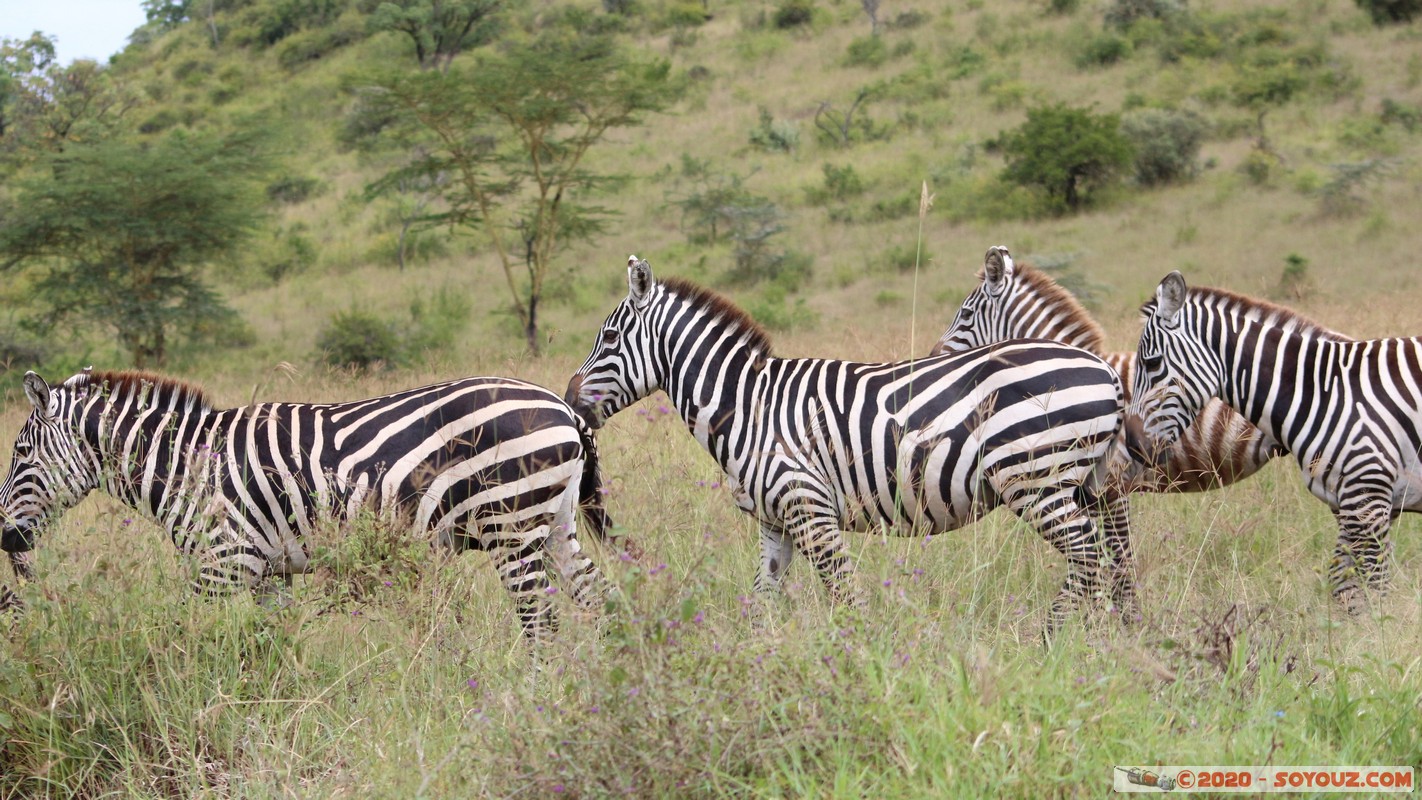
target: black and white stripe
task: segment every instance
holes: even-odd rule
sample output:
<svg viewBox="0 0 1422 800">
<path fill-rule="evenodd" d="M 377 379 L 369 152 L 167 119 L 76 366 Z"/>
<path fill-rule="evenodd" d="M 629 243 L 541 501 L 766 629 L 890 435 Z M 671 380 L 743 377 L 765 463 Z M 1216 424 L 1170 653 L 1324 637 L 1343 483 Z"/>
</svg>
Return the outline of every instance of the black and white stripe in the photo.
<svg viewBox="0 0 1422 800">
<path fill-rule="evenodd" d="M 1101 355 L 1120 375 L 1129 403 L 1136 360 L 1135 352 L 1105 352 L 1103 329 L 1076 298 L 1044 272 L 1025 264 L 1016 264 L 1005 246 L 994 246 L 987 251 L 977 287 L 968 293 L 931 354 L 939 355 L 1017 338 L 1046 338 L 1068 343 Z M 1129 492 L 1171 493 L 1204 491 L 1233 483 L 1252 475 L 1284 450 L 1242 416 L 1217 399 L 1209 399 L 1179 441 L 1165 452 L 1160 464 L 1113 481 L 1101 504 L 1101 525 L 1105 538 L 1118 540 L 1120 547 L 1129 548 Z"/>
<path fill-rule="evenodd" d="M 1310 491 L 1332 508 L 1341 530 L 1329 574 L 1335 595 L 1351 608 L 1358 608 L 1364 584 L 1380 589 L 1387 583 L 1390 526 L 1401 512 L 1422 509 L 1422 338 L 1402 338 L 1356 341 L 1322 327 L 1285 308 L 1217 289 L 1188 289 L 1181 273 L 1173 272 L 1160 283 L 1155 298 L 1143 306 L 1145 326 L 1140 339 L 1132 409 L 1134 418 L 1129 431 L 1134 451 L 1153 455 L 1178 440 L 1210 397 L 1218 397 L 1295 455 Z"/>
<path fill-rule="evenodd" d="M 725 470 L 741 508 L 757 517 L 761 526 L 762 559 L 755 588 L 765 592 L 778 586 L 796 549 L 810 559 L 835 598 L 855 600 L 851 565 L 841 531 L 887 523 L 907 534 L 942 532 L 967 524 L 998 505 L 1007 505 L 1068 558 L 1067 581 L 1053 605 L 1051 627 L 1076 602 L 1098 592 L 1103 543 L 1082 505 L 1091 502 L 1123 418 L 1122 390 L 1114 372 L 1100 358 L 1076 348 L 1047 341 L 1015 342 L 951 356 L 884 364 L 772 356 L 766 335 L 740 310 L 710 292 L 683 281 L 655 282 L 646 261 L 629 261 L 629 295 L 606 320 L 589 358 L 570 381 L 566 400 L 595 424 L 655 390 L 665 390 L 691 432 Z M 1118 602 L 1130 601 L 1131 586 L 1115 586 Z"/>
<path fill-rule="evenodd" d="M 195 386 L 145 373 L 85 371 L 52 388 L 33 371 L 23 381 L 33 409 L 16 438 L 8 476 L 0 490 L 4 551 L 28 552 L 40 527 L 98 487 L 164 526 L 179 550 L 201 558 L 196 588 L 210 595 L 257 587 L 267 577 L 305 572 L 309 560 L 302 540 L 321 521 L 346 519 L 366 507 L 452 548 L 487 550 L 515 601 L 524 631 L 535 639 L 553 627 L 547 559 L 552 561 L 578 602 L 593 607 L 602 577 L 576 540 L 576 512 L 581 502 L 596 535 L 606 527 L 590 430 L 554 392 L 518 380 L 487 377 L 466 378 L 354 402 L 332 404 L 264 403 L 233 409 L 215 409 Z"/>
</svg>

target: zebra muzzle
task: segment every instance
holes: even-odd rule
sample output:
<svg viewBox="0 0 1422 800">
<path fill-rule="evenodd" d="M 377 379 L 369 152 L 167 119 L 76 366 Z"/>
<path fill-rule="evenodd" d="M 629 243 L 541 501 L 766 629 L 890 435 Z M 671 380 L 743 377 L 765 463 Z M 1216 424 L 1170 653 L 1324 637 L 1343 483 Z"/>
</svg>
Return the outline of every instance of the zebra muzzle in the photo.
<svg viewBox="0 0 1422 800">
<path fill-rule="evenodd" d="M 1144 425 L 1140 417 L 1133 414 L 1126 413 L 1124 423 L 1124 438 L 1127 451 L 1133 459 L 1145 465 L 1158 467 L 1163 466 L 1168 459 L 1168 448 L 1156 445 L 1145 430 Z"/>
<path fill-rule="evenodd" d="M 6 524 L 0 530 L 0 550 L 9 553 L 22 553 L 31 551 L 34 545 L 33 536 L 34 525 L 14 525 Z"/>
</svg>

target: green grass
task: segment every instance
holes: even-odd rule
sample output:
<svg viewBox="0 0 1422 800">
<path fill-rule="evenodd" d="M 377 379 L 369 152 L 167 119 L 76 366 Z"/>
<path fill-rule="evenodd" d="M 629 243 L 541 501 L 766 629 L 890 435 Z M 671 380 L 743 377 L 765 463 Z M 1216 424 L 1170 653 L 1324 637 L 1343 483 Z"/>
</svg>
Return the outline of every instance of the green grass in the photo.
<svg viewBox="0 0 1422 800">
<path fill-rule="evenodd" d="M 1369 615 L 1347 619 L 1329 598 L 1320 574 L 1335 537 L 1330 518 L 1283 462 L 1242 485 L 1207 495 L 1136 499 L 1144 620 L 1129 629 L 1108 618 L 1070 626 L 1050 650 L 1039 644 L 1040 626 L 1064 571 L 1059 555 L 1001 511 L 971 528 L 925 540 L 851 534 L 869 606 L 859 613 L 833 608 L 803 560 L 790 573 L 785 594 L 762 608 L 746 597 L 756 558 L 754 526 L 735 509 L 711 462 L 654 401 L 617 417 L 601 438 L 611 480 L 610 508 L 648 551 L 643 564 L 623 563 L 594 546 L 593 553 L 622 588 L 623 605 L 592 620 L 561 604 L 562 632 L 536 659 L 518 638 L 512 607 L 482 555 L 439 559 L 419 543 L 400 548 L 367 521 L 346 537 L 325 534 L 313 543 L 323 569 L 297 582 L 292 606 L 270 612 L 243 598 L 220 603 L 189 599 L 184 566 L 160 533 L 106 501 L 88 500 L 41 544 L 39 581 L 24 590 L 31 607 L 0 652 L 0 727 L 5 731 L 0 796 L 477 796 L 1025 797 L 1102 795 L 1115 764 L 1422 764 L 1422 550 L 1410 519 L 1397 526 L 1397 586 Z"/>
<path fill-rule="evenodd" d="M 512 606 L 482 555 L 439 560 L 422 545 L 361 549 L 382 532 L 316 541 L 324 569 L 296 582 L 294 604 L 281 611 L 190 598 L 183 565 L 161 533 L 104 499 L 87 500 L 44 538 L 37 582 L 23 589 L 31 610 L 0 643 L 0 796 L 333 797 L 581 796 L 1102 797 L 1115 764 L 1422 764 L 1422 547 L 1415 518 L 1396 525 L 1396 586 L 1368 615 L 1346 619 L 1329 598 L 1322 576 L 1337 530 L 1287 462 L 1220 493 L 1135 500 L 1144 621 L 1127 629 L 1107 619 L 1070 627 L 1049 651 L 1037 635 L 1065 570 L 1059 555 L 1004 513 L 931 541 L 850 534 L 869 607 L 857 615 L 831 608 L 806 562 L 792 568 L 784 595 L 760 612 L 746 600 L 757 560 L 755 524 L 737 511 L 713 464 L 655 399 L 618 417 L 601 436 L 611 513 L 648 549 L 647 563 L 628 565 L 589 545 L 623 590 L 625 605 L 593 621 L 562 605 L 563 632 L 536 660 L 519 639 Z M 1018 259 L 1074 252 L 1073 269 L 1100 289 L 1099 316 L 1116 348 L 1134 347 L 1138 307 L 1168 270 L 1182 268 L 1190 281 L 1268 297 L 1293 253 L 1306 259 L 1312 294 L 1291 303 L 1325 325 L 1363 337 L 1422 331 L 1416 251 L 1422 133 L 1373 126 L 1384 98 L 1422 109 L 1417 26 L 1376 30 L 1352 3 L 1276 4 L 1296 45 L 1318 42 L 1360 83 L 1338 98 L 1311 92 L 1268 114 L 1269 139 L 1287 160 L 1260 185 L 1238 171 L 1251 155 L 1253 116 L 1222 99 L 1233 73 L 1226 61 L 1188 57 L 1166 64 L 1142 44 L 1112 67 L 1075 68 L 1080 33 L 1101 31 L 1099 7 L 1048 17 L 1040 0 L 955 4 L 904 2 L 891 12 L 922 11 L 921 26 L 883 31 L 892 56 L 879 67 L 844 66 L 849 45 L 869 31 L 858 4 L 822 2 L 812 30 L 785 34 L 751 24 L 771 2 L 713 3 L 713 18 L 678 45 L 671 30 L 628 38 L 682 72 L 704 66 L 685 103 L 609 140 L 587 166 L 633 178 L 603 202 L 621 213 L 601 240 L 568 251 L 558 301 L 546 307 L 547 357 L 527 359 L 495 263 L 478 236 L 449 238 L 442 253 L 397 272 L 386 211 L 359 199 L 376 166 L 335 146 L 342 76 L 369 62 L 407 57 L 394 37 L 377 37 L 290 72 L 265 53 L 209 48 L 201 25 L 174 32 L 121 62 L 154 89 L 160 111 L 223 80 L 243 87 L 211 119 L 258 118 L 277 128 L 290 177 L 320 179 L 326 191 L 274 211 L 273 226 L 305 225 L 317 262 L 275 284 L 262 276 L 265 243 L 217 271 L 221 289 L 255 334 L 250 347 L 178 351 L 169 369 L 204 382 L 217 402 L 348 400 L 462 374 L 506 374 L 561 388 L 588 351 L 599 321 L 624 293 L 627 253 L 649 258 L 659 276 L 690 275 L 711 284 L 731 267 L 730 247 L 691 245 L 664 193 L 686 155 L 745 178 L 745 188 L 788 212 L 779 246 L 814 257 L 814 280 L 776 306 L 756 288 L 733 293 L 800 322 L 775 337 L 778 354 L 889 360 L 925 350 L 972 285 L 987 246 L 1006 243 Z M 1062 100 L 1115 113 L 1131 98 L 1201 110 L 1215 126 L 1195 182 L 1148 191 L 1128 190 L 1087 214 L 1046 220 L 1010 216 L 1030 204 L 995 183 L 1002 163 L 983 143 L 1020 123 L 1031 103 Z M 469 293 L 469 321 L 399 370 L 359 376 L 318 366 L 313 343 L 331 314 L 355 306 L 414 327 L 411 307 L 447 290 Z M 844 108 L 862 85 L 892 80 L 891 89 L 862 112 L 893 135 L 839 148 L 818 140 L 812 118 L 822 100 Z M 1350 214 L 1326 214 L 1317 193 L 1337 163 L 1396 158 Z M 44 376 L 85 365 L 122 367 L 105 339 L 61 340 Z M 760 106 L 799 127 L 798 150 L 771 154 L 750 146 Z M 825 163 L 852 164 L 864 193 L 821 206 Z M 16 430 L 27 407 L 10 374 L 0 432 Z M 8 308 L 23 308 L 30 283 L 19 275 L 0 288 Z M 922 181 L 937 198 L 920 231 L 914 211 Z M 175 84 L 174 67 L 210 57 L 214 67 Z M 1257 4 L 1222 0 L 1199 13 L 1236 16 Z M 927 256 L 912 273 L 896 257 L 921 245 Z"/>
</svg>

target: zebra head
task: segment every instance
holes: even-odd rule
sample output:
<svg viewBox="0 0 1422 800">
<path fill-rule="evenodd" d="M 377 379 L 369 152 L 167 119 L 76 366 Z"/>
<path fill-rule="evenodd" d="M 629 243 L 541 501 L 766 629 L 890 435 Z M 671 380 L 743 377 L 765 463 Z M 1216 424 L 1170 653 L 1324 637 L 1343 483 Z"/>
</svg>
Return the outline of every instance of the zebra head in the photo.
<svg viewBox="0 0 1422 800">
<path fill-rule="evenodd" d="M 1136 370 L 1133 379 L 1133 395 L 1127 427 L 1128 444 L 1136 455 L 1150 461 L 1161 462 L 1208 400 L 1217 394 L 1223 382 L 1223 365 L 1220 357 L 1193 334 L 1186 309 L 1187 287 L 1181 272 L 1173 271 L 1158 285 L 1155 298 L 1143 305 L 1144 328 L 1139 341 Z"/>
<path fill-rule="evenodd" d="M 1010 329 L 1013 320 L 1020 316 L 1010 312 L 1018 293 L 1016 266 L 1006 246 L 994 246 L 987 251 L 979 285 L 966 296 L 952 322 L 933 349 L 931 355 L 962 351 L 1011 338 L 1021 338 L 1021 334 L 1013 333 Z"/>
<path fill-rule="evenodd" d="M 47 520 L 61 514 L 99 485 L 97 459 L 79 434 L 77 413 L 87 392 L 89 377 L 87 370 L 54 390 L 34 371 L 26 372 L 23 382 L 25 393 L 33 408 L 15 439 L 9 472 L 0 488 L 0 549 L 10 553 L 22 553 L 33 549 L 36 533 Z"/>
<path fill-rule="evenodd" d="M 566 402 L 594 428 L 600 427 L 605 420 L 632 403 L 645 397 L 660 388 L 660 381 L 654 368 L 653 339 L 648 318 L 655 284 L 649 264 L 633 255 L 628 260 L 629 294 L 606 319 L 590 354 L 582 366 L 571 378 L 565 396 Z"/>
</svg>

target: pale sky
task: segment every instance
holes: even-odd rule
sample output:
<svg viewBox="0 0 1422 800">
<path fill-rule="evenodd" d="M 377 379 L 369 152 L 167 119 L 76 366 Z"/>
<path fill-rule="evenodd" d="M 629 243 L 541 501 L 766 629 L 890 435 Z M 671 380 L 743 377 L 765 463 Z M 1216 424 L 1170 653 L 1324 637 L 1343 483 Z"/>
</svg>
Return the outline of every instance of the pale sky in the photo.
<svg viewBox="0 0 1422 800">
<path fill-rule="evenodd" d="M 103 64 L 125 46 L 131 33 L 147 21 L 140 0 L 0 0 L 0 38 L 25 39 L 37 30 L 56 39 L 56 48 L 60 63 L 66 64 L 77 58 L 91 58 Z"/>
</svg>

